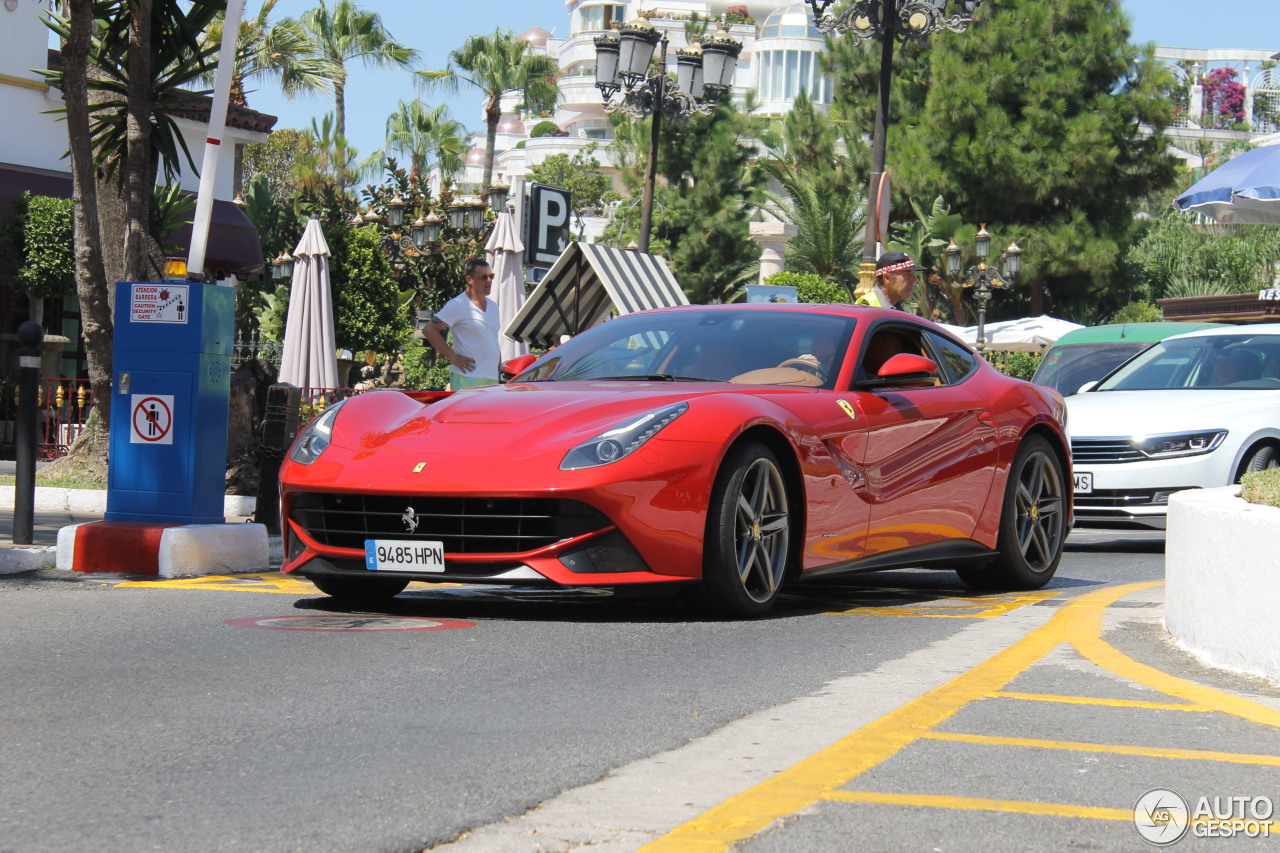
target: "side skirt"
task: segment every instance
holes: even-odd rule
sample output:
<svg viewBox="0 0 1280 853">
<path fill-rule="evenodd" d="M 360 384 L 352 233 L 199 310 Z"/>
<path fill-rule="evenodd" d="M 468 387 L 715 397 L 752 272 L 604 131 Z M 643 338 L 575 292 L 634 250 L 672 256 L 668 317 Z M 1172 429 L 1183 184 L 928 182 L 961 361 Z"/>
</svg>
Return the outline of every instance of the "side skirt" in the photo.
<svg viewBox="0 0 1280 853">
<path fill-rule="evenodd" d="M 982 561 L 997 556 L 997 552 L 973 540 L 963 539 L 910 547 L 857 559 L 830 564 L 804 571 L 799 575 L 798 580 L 803 581 L 849 573 L 906 568 L 953 569 L 959 565 Z"/>
</svg>

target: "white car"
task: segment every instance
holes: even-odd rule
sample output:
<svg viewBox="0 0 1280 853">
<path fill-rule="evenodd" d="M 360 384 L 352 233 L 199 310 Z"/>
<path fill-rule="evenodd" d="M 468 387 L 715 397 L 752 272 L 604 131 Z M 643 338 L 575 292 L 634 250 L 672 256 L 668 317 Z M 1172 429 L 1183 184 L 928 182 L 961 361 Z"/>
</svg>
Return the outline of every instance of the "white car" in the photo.
<svg viewBox="0 0 1280 853">
<path fill-rule="evenodd" d="M 1208 329 L 1167 338 L 1128 361 L 1086 392 L 1066 398 L 1073 459 L 1075 522 L 1084 527 L 1165 527 L 1169 495 L 1182 489 L 1224 486 L 1238 482 L 1242 474 L 1280 465 L 1280 323 Z"/>
</svg>

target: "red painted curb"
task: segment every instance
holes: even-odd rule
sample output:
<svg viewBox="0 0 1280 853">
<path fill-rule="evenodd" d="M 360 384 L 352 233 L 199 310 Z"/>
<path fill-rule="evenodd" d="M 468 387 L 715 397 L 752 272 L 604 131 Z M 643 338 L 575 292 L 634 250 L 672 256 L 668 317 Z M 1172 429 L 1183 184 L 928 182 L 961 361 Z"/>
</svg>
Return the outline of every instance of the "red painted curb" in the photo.
<svg viewBox="0 0 1280 853">
<path fill-rule="evenodd" d="M 158 556 L 163 530 L 180 525 L 139 522 L 99 521 L 76 526 L 72 565 L 73 571 L 87 573 L 115 573 L 153 575 L 159 575 Z"/>
</svg>

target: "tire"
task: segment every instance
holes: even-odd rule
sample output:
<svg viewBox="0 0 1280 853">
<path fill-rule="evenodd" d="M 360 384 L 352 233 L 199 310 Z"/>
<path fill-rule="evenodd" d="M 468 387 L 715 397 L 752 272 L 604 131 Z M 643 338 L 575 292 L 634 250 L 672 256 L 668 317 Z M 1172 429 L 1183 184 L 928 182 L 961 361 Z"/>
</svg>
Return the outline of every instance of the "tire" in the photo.
<svg viewBox="0 0 1280 853">
<path fill-rule="evenodd" d="M 1275 446 L 1271 445 L 1262 445 L 1252 449 L 1241 469 L 1240 477 L 1237 477 L 1236 483 L 1245 474 L 1268 470 L 1280 466 L 1280 457 Z"/>
<path fill-rule="evenodd" d="M 969 586 L 981 589 L 1029 590 L 1041 588 L 1052 579 L 1061 558 L 1066 537 L 1066 502 L 1070 499 L 1066 491 L 1063 466 L 1047 440 L 1039 436 L 1030 436 L 1021 443 L 1011 467 L 1004 497 L 995 558 L 981 568 L 971 567 L 958 570 L 959 578 Z"/>
<path fill-rule="evenodd" d="M 698 589 L 698 598 L 704 609 L 716 615 L 734 617 L 760 616 L 770 610 L 776 601 L 791 558 L 791 531 L 793 514 L 780 464 L 772 451 L 759 443 L 749 442 L 734 447 L 727 456 L 717 476 L 710 501 L 704 549 L 703 576 Z"/>
<path fill-rule="evenodd" d="M 312 575 L 307 578 L 323 593 L 336 599 L 361 602 L 382 602 L 392 599 L 406 588 L 409 582 L 407 579 L 386 578 L 356 578 L 332 575 Z"/>
</svg>

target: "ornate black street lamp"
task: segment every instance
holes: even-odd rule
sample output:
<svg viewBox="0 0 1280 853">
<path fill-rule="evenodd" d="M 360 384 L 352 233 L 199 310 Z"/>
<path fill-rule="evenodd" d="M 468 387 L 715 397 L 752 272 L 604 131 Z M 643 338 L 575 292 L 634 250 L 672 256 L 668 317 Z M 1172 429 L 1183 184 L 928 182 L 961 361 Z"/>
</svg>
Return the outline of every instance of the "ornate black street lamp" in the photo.
<svg viewBox="0 0 1280 853">
<path fill-rule="evenodd" d="M 872 163 L 867 212 L 860 291 L 869 291 L 874 283 L 874 269 L 878 228 L 873 227 L 873 219 L 879 208 L 882 179 L 885 170 L 886 140 L 894 40 L 924 42 L 928 36 L 941 30 L 964 32 L 972 21 L 972 14 L 983 0 L 849 0 L 833 9 L 837 0 L 807 0 L 813 11 L 816 25 L 821 32 L 851 32 L 860 38 L 877 40 L 882 44 L 877 103 L 872 141 Z"/>
<path fill-rule="evenodd" d="M 972 291 L 972 298 L 977 307 L 978 317 L 977 350 L 982 351 L 985 346 L 985 319 L 987 306 L 993 294 L 993 289 L 1007 287 L 1020 271 L 1023 251 L 1014 240 L 1000 257 L 1000 270 L 988 266 L 986 262 L 990 254 L 992 237 L 983 224 L 975 237 L 975 252 L 980 262 L 966 271 L 961 286 Z M 945 267 L 948 277 L 955 281 L 961 273 L 963 251 L 953 238 L 944 251 Z"/>
<path fill-rule="evenodd" d="M 715 34 L 677 52 L 677 81 L 670 81 L 666 72 L 667 36 L 643 18 L 626 23 L 619 31 L 603 34 L 595 39 L 597 54 L 596 85 L 603 95 L 607 113 L 621 111 L 638 118 L 652 116 L 648 162 L 642 199 L 639 251 L 648 252 L 657 164 L 660 127 L 663 118 L 682 123 L 695 114 L 709 115 L 714 112 L 718 99 L 731 89 L 736 63 L 744 45 L 722 26 Z M 651 71 L 650 66 L 655 50 L 661 46 L 657 68 Z"/>
</svg>

